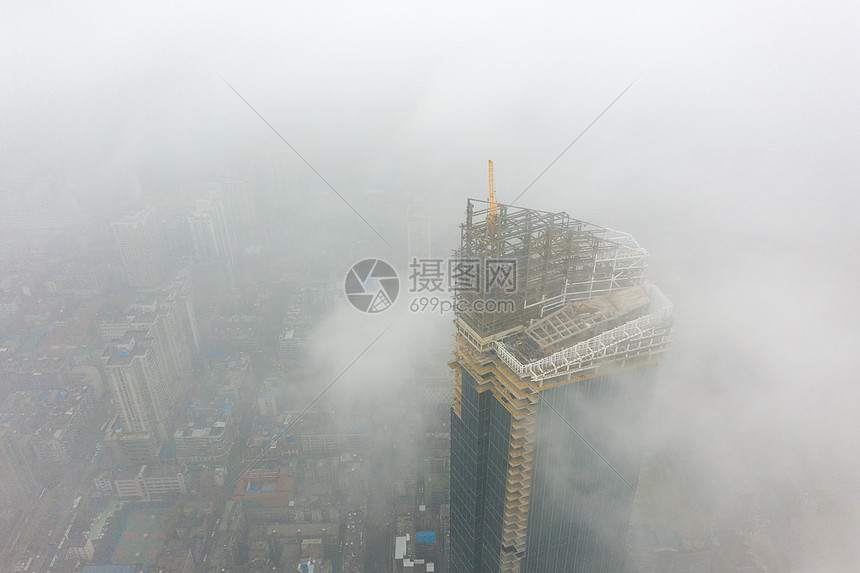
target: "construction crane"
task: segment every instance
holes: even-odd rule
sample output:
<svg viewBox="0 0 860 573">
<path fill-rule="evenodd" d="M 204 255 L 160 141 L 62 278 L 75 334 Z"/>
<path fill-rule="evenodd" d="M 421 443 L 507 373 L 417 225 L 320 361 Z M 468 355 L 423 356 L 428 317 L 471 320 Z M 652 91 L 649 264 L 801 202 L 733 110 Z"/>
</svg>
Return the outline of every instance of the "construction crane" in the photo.
<svg viewBox="0 0 860 573">
<path fill-rule="evenodd" d="M 490 225 L 490 229 L 492 230 L 494 220 L 497 215 L 497 204 L 495 199 L 494 186 L 493 161 L 489 159 L 489 198 L 488 200 L 490 208 L 490 214 L 488 218 Z"/>
</svg>

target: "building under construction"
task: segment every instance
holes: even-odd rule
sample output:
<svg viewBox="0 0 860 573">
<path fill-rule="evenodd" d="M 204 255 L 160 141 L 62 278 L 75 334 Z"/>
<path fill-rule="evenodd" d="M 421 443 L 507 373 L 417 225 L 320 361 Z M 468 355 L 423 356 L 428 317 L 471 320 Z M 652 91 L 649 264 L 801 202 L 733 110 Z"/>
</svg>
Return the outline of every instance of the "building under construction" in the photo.
<svg viewBox="0 0 860 573">
<path fill-rule="evenodd" d="M 638 474 L 640 423 L 650 399 L 655 364 L 671 344 L 672 305 L 646 278 L 647 252 L 629 235 L 573 219 L 564 213 L 551 213 L 494 203 L 469 199 L 455 266 L 461 273 L 457 288 L 457 347 L 452 365 L 456 385 L 451 428 L 451 571 L 459 573 L 492 572 L 623 571 L 627 526 Z"/>
</svg>

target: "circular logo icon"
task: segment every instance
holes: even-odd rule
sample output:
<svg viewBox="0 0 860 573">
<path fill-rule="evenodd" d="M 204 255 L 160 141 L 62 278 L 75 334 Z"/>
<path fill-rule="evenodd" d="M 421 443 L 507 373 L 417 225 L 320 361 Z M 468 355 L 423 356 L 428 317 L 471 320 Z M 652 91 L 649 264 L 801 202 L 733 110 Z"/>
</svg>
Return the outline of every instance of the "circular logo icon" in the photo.
<svg viewBox="0 0 860 573">
<path fill-rule="evenodd" d="M 377 313 L 387 310 L 395 301 L 399 291 L 399 279 L 393 267 L 385 261 L 380 259 L 365 259 L 352 266 L 346 276 L 344 286 L 346 296 L 350 303 L 358 310 L 368 313 Z"/>
</svg>

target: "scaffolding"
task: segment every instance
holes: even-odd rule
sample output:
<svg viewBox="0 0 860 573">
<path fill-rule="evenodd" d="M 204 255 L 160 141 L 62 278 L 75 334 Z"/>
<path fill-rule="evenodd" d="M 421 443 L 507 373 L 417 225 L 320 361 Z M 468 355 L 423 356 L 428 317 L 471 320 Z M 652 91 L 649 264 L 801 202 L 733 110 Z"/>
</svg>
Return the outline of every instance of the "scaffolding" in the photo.
<svg viewBox="0 0 860 573">
<path fill-rule="evenodd" d="M 668 350 L 671 345 L 672 305 L 656 287 L 649 283 L 645 287 L 650 296 L 651 312 L 641 317 L 624 323 L 543 358 L 525 363 L 521 362 L 510 347 L 510 343 L 503 340 L 495 341 L 494 346 L 495 353 L 507 367 L 519 377 L 535 384 L 537 389 L 542 388 L 546 381 L 560 377 L 569 378 L 586 373 L 598 374 L 600 367 L 632 360 L 642 362 Z"/>
<path fill-rule="evenodd" d="M 525 325 L 562 307 L 570 301 L 588 298 L 644 283 L 648 255 L 630 235 L 574 219 L 563 212 L 554 213 L 469 199 L 467 204 L 466 221 L 461 227 L 461 246 L 455 253 L 455 261 L 476 261 L 485 272 L 489 261 L 500 261 L 512 264 L 516 274 L 516 289 L 512 291 L 490 288 L 455 290 L 461 308 L 468 309 L 457 315 L 483 338 Z M 497 307 L 504 301 L 513 302 L 514 312 L 492 312 L 474 309 L 487 308 L 475 301 L 491 302 Z"/>
</svg>

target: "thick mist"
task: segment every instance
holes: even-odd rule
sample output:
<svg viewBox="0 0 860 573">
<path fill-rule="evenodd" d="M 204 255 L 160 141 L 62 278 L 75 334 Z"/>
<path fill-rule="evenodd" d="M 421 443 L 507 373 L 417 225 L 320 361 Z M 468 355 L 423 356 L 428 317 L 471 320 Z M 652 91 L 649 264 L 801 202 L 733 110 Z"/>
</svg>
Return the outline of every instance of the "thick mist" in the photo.
<svg viewBox="0 0 860 573">
<path fill-rule="evenodd" d="M 242 169 L 258 149 L 283 142 L 223 81 L 229 82 L 392 246 L 385 245 L 300 158 L 293 156 L 296 225 L 281 247 L 316 276 L 340 282 L 351 263 L 367 256 L 383 257 L 402 270 L 406 260 L 406 208 L 413 199 L 426 198 L 431 206 L 434 256 L 446 257 L 457 245 L 467 197 L 487 196 L 486 159 L 494 160 L 497 199 L 504 204 L 515 197 L 634 79 L 634 85 L 517 203 L 522 206 L 553 211 L 631 233 L 650 253 L 650 277 L 675 304 L 674 347 L 664 360 L 648 413 L 641 484 L 660 502 L 633 513 L 645 529 L 655 522 L 705 538 L 711 529 L 749 531 L 756 519 L 769 520 L 771 550 L 790 571 L 848 571 L 860 568 L 860 484 L 858 359 L 857 224 L 860 45 L 855 31 L 860 9 L 849 3 L 613 3 L 595 4 L 445 3 L 422 6 L 392 2 L 280 4 L 247 7 L 229 3 L 156 4 L 131 8 L 105 2 L 76 5 L 12 2 L 0 7 L 0 119 L 0 209 L 4 221 L 21 200 L 11 180 L 52 178 L 74 187 L 77 209 L 101 216 L 135 196 L 161 203 L 191 203 L 189 185 Z M 374 317 L 345 305 L 314 329 L 311 360 L 326 376 L 302 382 L 309 401 L 346 369 L 320 406 L 373 407 L 378 427 L 395 437 L 419 422 L 409 384 L 433 355 L 441 377 L 453 346 L 452 317 L 409 313 L 406 294 L 394 310 Z M 754 512 L 737 510 L 739 496 L 756 499 Z M 671 481 L 658 477 L 671 465 Z"/>
</svg>

